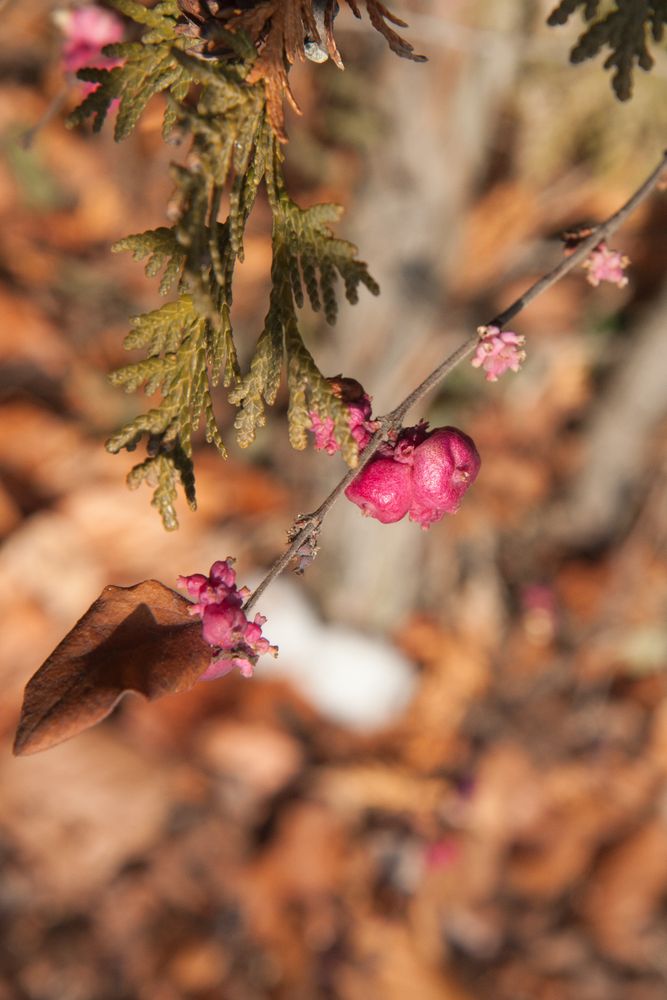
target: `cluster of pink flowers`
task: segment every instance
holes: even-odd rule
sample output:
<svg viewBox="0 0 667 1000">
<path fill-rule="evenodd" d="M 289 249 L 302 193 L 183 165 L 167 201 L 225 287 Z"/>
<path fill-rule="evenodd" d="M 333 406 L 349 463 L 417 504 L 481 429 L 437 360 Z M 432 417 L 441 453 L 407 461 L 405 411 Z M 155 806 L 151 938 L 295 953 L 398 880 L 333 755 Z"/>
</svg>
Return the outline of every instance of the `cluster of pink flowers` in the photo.
<svg viewBox="0 0 667 1000">
<path fill-rule="evenodd" d="M 526 338 L 511 331 L 502 331 L 496 326 L 490 325 L 477 328 L 480 340 L 471 362 L 472 366 L 476 368 L 482 367 L 486 373 L 486 381 L 494 382 L 508 370 L 518 372 L 526 356 L 523 346 Z"/>
<path fill-rule="evenodd" d="M 334 393 L 347 405 L 350 431 L 360 450 L 364 448 L 377 428 L 376 424 L 371 418 L 371 399 L 357 380 L 339 375 L 328 380 Z M 334 421 L 329 417 L 322 418 L 314 411 L 309 414 L 311 421 L 311 430 L 315 437 L 314 446 L 316 450 L 323 450 L 332 455 L 341 449 L 334 436 Z"/>
<path fill-rule="evenodd" d="M 463 495 L 474 481 L 480 468 L 480 457 L 471 438 L 456 428 L 444 427 L 428 431 L 428 424 L 422 421 L 418 425 L 401 430 L 394 441 L 384 444 L 346 489 L 346 497 L 361 508 L 364 515 L 373 517 L 383 523 L 395 523 L 407 515 L 425 529 L 442 518 L 446 513 L 455 513 L 459 508 Z"/>
<path fill-rule="evenodd" d="M 122 20 L 112 12 L 95 5 L 85 5 L 69 10 L 62 10 L 57 13 L 56 20 L 64 35 L 62 59 L 65 73 L 74 74 L 83 67 L 111 68 L 120 64 L 121 60 L 103 55 L 101 50 L 104 46 L 123 41 L 124 31 Z M 89 93 L 97 88 L 97 83 L 82 83 L 85 92 Z"/>
<path fill-rule="evenodd" d="M 603 280 L 615 284 L 621 289 L 629 282 L 624 270 L 630 262 L 629 258 L 618 251 L 612 250 L 602 240 L 583 262 L 582 267 L 588 271 L 587 280 L 592 286 L 597 287 Z"/>
<path fill-rule="evenodd" d="M 232 568 L 234 560 L 229 557 L 224 561 L 216 561 L 211 567 L 209 575 L 197 574 L 178 577 L 178 586 L 187 592 L 194 600 L 189 612 L 201 618 L 203 639 L 214 648 L 213 660 L 199 680 L 211 680 L 223 676 L 237 667 L 243 676 L 250 677 L 259 656 L 266 653 L 277 654 L 277 647 L 271 645 L 262 634 L 262 627 L 267 619 L 259 613 L 249 622 L 242 605 L 251 592 L 245 587 L 238 588 L 236 584 L 236 571 Z"/>
</svg>

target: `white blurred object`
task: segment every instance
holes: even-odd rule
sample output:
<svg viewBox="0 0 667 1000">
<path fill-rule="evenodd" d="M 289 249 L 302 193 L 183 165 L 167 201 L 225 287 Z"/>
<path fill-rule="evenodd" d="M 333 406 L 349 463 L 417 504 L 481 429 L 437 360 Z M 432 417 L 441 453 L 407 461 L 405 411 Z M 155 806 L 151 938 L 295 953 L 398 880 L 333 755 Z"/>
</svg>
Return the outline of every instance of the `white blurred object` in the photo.
<svg viewBox="0 0 667 1000">
<path fill-rule="evenodd" d="M 359 730 L 372 730 L 388 725 L 404 711 L 414 694 L 416 682 L 412 664 L 386 641 L 337 624 L 320 622 L 305 593 L 290 581 L 282 579 L 274 582 L 262 597 L 257 610 L 268 618 L 264 631 L 271 642 L 279 646 L 279 658 L 262 657 L 255 668 L 256 677 L 280 676 L 288 679 L 324 716 L 337 723 Z"/>
</svg>

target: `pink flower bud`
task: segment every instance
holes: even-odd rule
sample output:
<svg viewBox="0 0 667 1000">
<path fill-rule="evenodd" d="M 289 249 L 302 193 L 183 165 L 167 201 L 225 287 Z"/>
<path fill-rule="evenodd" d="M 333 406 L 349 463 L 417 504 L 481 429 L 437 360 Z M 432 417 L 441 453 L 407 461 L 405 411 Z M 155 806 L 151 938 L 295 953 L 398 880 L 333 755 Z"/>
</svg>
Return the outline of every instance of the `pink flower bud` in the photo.
<svg viewBox="0 0 667 1000">
<path fill-rule="evenodd" d="M 317 412 L 313 411 L 309 413 L 311 424 L 310 429 L 314 436 L 314 448 L 319 451 L 323 450 L 330 454 L 336 453 L 340 448 L 334 436 L 334 422 L 332 418 L 328 417 L 322 419 Z"/>
<path fill-rule="evenodd" d="M 446 513 L 455 513 L 459 508 L 463 495 L 475 479 L 479 471 L 481 460 L 473 441 L 468 435 L 453 427 L 436 429 L 414 452 L 412 468 L 412 485 L 413 501 L 410 507 L 410 518 L 425 527 L 438 520 Z"/>
<path fill-rule="evenodd" d="M 225 602 L 218 604 L 211 604 L 204 606 L 202 614 L 202 633 L 204 640 L 212 646 L 231 650 L 235 648 L 243 637 L 243 632 L 246 619 L 242 610 L 233 602 Z"/>
<path fill-rule="evenodd" d="M 253 676 L 253 663 L 248 658 L 236 656 L 231 658 L 222 657 L 212 660 L 207 669 L 199 678 L 200 681 L 216 680 L 232 672 L 234 668 L 238 668 L 243 677 L 249 678 Z"/>
<path fill-rule="evenodd" d="M 367 404 L 351 403 L 348 408 L 348 422 L 351 434 L 357 443 L 360 452 L 365 447 L 372 436 L 374 429 L 370 416 L 370 399 Z"/>
<path fill-rule="evenodd" d="M 376 428 L 371 418 L 371 400 L 359 382 L 354 379 L 345 377 L 339 375 L 328 379 L 333 393 L 348 407 L 348 423 L 350 431 L 360 450 L 366 446 Z M 322 418 L 314 411 L 309 414 L 311 421 L 311 430 L 315 438 L 315 450 L 323 450 L 332 455 L 341 449 L 334 435 L 334 421 L 329 417 Z"/>
<path fill-rule="evenodd" d="M 194 598 L 200 600 L 202 593 L 208 588 L 208 577 L 202 574 L 193 574 L 189 576 L 179 576 L 177 579 L 177 584 L 179 588 L 186 590 L 189 596 Z"/>
<path fill-rule="evenodd" d="M 229 557 L 227 560 L 214 562 L 210 569 L 209 578 L 213 587 L 220 587 L 231 588 L 235 586 L 236 580 L 236 571 L 232 568 L 234 560 Z"/>
<path fill-rule="evenodd" d="M 390 457 L 375 455 L 346 489 L 345 494 L 351 501 L 361 508 L 363 514 L 374 518 L 385 524 L 397 522 L 403 518 L 408 511 L 412 500 L 411 469 L 410 465 L 396 461 Z"/>
<path fill-rule="evenodd" d="M 381 453 L 391 455 L 395 461 L 412 465 L 415 449 L 421 445 L 429 436 L 428 425 L 427 421 L 422 420 L 416 425 L 402 429 L 394 442 L 380 448 Z"/>
<path fill-rule="evenodd" d="M 429 433 L 427 423 L 423 421 L 416 426 L 403 429 L 394 441 L 385 442 L 376 454 L 346 489 L 346 496 L 361 508 L 363 513 L 385 523 L 398 522 L 408 511 L 411 519 L 426 528 L 443 517 L 445 513 L 456 513 L 465 492 L 477 476 L 480 466 L 480 458 L 474 443 L 467 435 L 453 427 L 439 428 Z"/>
</svg>

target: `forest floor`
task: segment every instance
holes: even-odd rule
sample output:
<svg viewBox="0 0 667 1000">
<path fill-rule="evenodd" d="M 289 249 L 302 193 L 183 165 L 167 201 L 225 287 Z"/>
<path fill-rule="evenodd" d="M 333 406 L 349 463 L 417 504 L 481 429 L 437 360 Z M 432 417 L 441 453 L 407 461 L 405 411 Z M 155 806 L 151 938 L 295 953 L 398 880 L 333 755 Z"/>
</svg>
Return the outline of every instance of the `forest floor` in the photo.
<svg viewBox="0 0 667 1000">
<path fill-rule="evenodd" d="M 482 473 L 459 515 L 423 537 L 425 587 L 384 637 L 409 663 L 415 689 L 407 706 L 382 728 L 365 731 L 338 723 L 285 678 L 231 676 L 153 704 L 129 698 L 98 728 L 42 755 L 16 761 L 9 753 L 24 684 L 104 586 L 206 570 L 214 559 L 238 554 L 240 583 L 279 554 L 290 519 L 324 491 L 313 487 L 327 456 L 287 456 L 280 408 L 254 458 L 235 449 L 225 465 L 201 441 L 196 454 L 199 511 L 183 510 L 179 532 L 165 534 L 145 488 L 130 494 L 123 483 L 133 457 L 106 454 L 103 439 L 146 402 L 111 389 L 105 375 L 123 362 L 128 316 L 159 304 L 154 287 L 134 262 L 107 252 L 113 239 L 163 223 L 170 187 L 166 166 L 177 152 L 161 143 L 157 105 L 127 144 L 64 127 L 64 115 L 76 102 L 76 84 L 27 148 L 23 138 L 61 90 L 57 35 L 45 3 L 10 6 L 13 43 L 0 51 L 0 578 L 4 622 L 0 631 L 0 1000 L 664 1000 L 667 990 L 667 442 L 665 409 L 667 206 L 658 194 L 617 238 L 634 265 L 626 289 L 592 290 L 581 272 L 535 303 L 520 327 L 529 340 L 527 368 L 496 390 L 470 371 L 455 382 L 444 413 L 461 411 L 482 455 Z M 556 258 L 544 235 L 617 208 L 638 181 L 637 165 L 607 175 L 572 161 L 557 192 L 540 201 L 510 146 L 487 169 L 461 219 L 459 267 L 448 293 L 461 316 L 507 301 Z M 271 259 L 267 214 L 261 207 L 247 246 L 236 303 L 238 327 L 252 339 L 259 328 Z M 323 153 L 348 171 L 335 192 L 353 214 L 362 152 Z M 332 193 L 295 169 L 291 183 L 310 200 Z M 228 434 L 234 416 L 221 400 L 221 423 Z"/>
</svg>

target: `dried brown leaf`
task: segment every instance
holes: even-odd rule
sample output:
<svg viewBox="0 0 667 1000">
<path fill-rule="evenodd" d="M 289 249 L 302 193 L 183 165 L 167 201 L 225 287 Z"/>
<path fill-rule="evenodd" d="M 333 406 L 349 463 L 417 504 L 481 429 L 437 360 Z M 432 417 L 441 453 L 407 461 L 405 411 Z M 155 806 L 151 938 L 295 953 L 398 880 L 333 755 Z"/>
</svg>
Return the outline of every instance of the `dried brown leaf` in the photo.
<svg viewBox="0 0 667 1000">
<path fill-rule="evenodd" d="M 395 15 L 379 0 L 364 0 L 368 15 L 372 25 L 386 40 L 391 50 L 399 56 L 418 62 L 426 61 L 426 57 L 414 53 L 413 46 L 392 29 L 387 22 L 390 22 L 399 27 L 407 27 L 406 23 Z M 357 0 L 347 0 L 348 5 L 356 17 L 361 18 Z"/>
<path fill-rule="evenodd" d="M 667 944 L 663 905 L 667 886 L 667 829 L 663 819 L 657 817 L 644 824 L 635 832 L 613 847 L 603 858 L 586 888 L 581 904 L 584 920 L 588 923 L 596 946 L 613 961 L 635 968 L 655 967 L 663 958 Z"/>
<path fill-rule="evenodd" d="M 263 79 L 265 85 L 267 113 L 273 129 L 280 141 L 285 141 L 283 100 L 286 98 L 296 113 L 300 114 L 301 112 L 289 85 L 285 59 L 286 55 L 286 39 L 281 19 L 277 15 L 272 21 L 272 29 L 263 48 L 248 77 L 248 83 L 255 83 Z"/>
<path fill-rule="evenodd" d="M 258 47 L 259 55 L 248 77 L 248 83 L 263 81 L 266 91 L 268 117 L 280 142 L 286 141 L 283 103 L 285 98 L 296 112 L 300 110 L 289 85 L 288 77 L 289 67 L 297 60 L 303 61 L 306 57 L 304 45 L 306 38 L 318 38 L 336 65 L 342 69 L 343 64 L 335 42 L 333 27 L 335 8 L 333 0 L 324 3 L 319 23 L 311 0 L 267 0 L 235 14 L 229 20 L 227 26 L 233 30 L 242 29 L 250 36 Z M 416 61 L 425 61 L 426 57 L 415 54 L 412 45 L 390 27 L 390 23 L 402 27 L 407 25 L 392 13 L 380 0 L 364 0 L 369 19 L 374 28 L 382 34 L 392 51 L 400 56 Z M 355 0 L 347 0 L 356 17 L 361 16 Z"/>
<path fill-rule="evenodd" d="M 233 29 L 243 29 L 260 47 L 259 55 L 248 77 L 248 83 L 264 82 L 266 93 L 268 117 L 276 134 L 281 141 L 286 141 L 283 102 L 286 98 L 296 113 L 301 113 L 290 87 L 288 79 L 288 67 L 298 59 L 304 61 L 304 41 L 307 31 L 316 31 L 311 4 L 305 0 L 270 0 L 238 14 L 230 20 L 229 27 Z"/>
<path fill-rule="evenodd" d="M 188 615 L 189 602 L 156 580 L 148 580 L 128 588 L 108 586 L 30 680 L 26 688 L 14 749 L 15 755 L 26 755 L 46 749 L 75 735 L 105 718 L 127 691 L 136 691 L 150 700 L 191 688 L 210 662 L 210 647 L 202 639 L 200 623 Z"/>
</svg>

